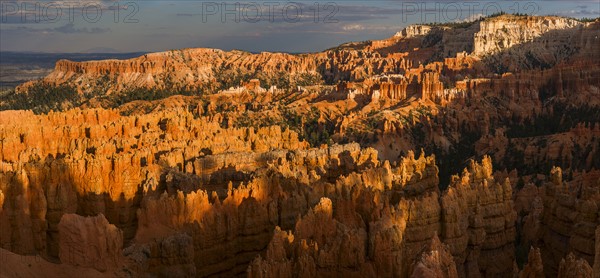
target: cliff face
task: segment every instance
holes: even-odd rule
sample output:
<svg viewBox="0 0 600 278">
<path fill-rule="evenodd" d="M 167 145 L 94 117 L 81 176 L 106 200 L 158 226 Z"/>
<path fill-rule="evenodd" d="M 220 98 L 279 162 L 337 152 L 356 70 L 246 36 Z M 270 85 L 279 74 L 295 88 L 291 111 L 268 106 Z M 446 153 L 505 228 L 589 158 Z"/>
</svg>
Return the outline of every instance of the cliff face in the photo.
<svg viewBox="0 0 600 278">
<path fill-rule="evenodd" d="M 151 87 L 160 88 L 176 86 L 180 88 L 195 87 L 214 80 L 216 72 L 222 69 L 236 68 L 246 71 L 260 70 L 275 73 L 282 71 L 292 73 L 315 72 L 318 63 L 325 58 L 323 54 L 314 57 L 310 57 L 305 55 L 297 56 L 279 53 L 273 53 L 251 54 L 246 52 L 236 51 L 227 52 L 215 49 L 187 49 L 183 50 L 146 54 L 140 57 L 128 60 L 115 60 L 80 62 L 75 62 L 64 60 L 57 62 L 55 70 L 45 78 L 45 81 L 57 84 L 68 82 L 91 84 L 95 86 L 109 86 L 108 93 L 132 87 Z M 105 84 L 94 84 L 96 80 L 104 78 Z"/>
<path fill-rule="evenodd" d="M 55 70 L 44 79 L 44 83 L 74 85 L 80 93 L 97 94 L 101 95 L 129 91 L 136 87 L 162 88 L 218 90 L 214 83 L 243 76 L 259 78 L 270 83 L 280 78 L 283 72 L 290 81 L 310 74 L 327 83 L 334 84 L 340 81 L 362 81 L 372 76 L 405 73 L 418 75 L 422 89 L 437 95 L 442 94 L 442 87 L 430 88 L 429 78 L 421 75 L 422 70 L 440 72 L 447 67 L 457 71 L 467 72 L 474 77 L 488 77 L 495 71 L 514 71 L 553 66 L 585 53 L 586 58 L 600 59 L 600 55 L 593 50 L 597 42 L 598 23 L 582 23 L 575 20 L 556 17 L 541 17 L 504 15 L 475 22 L 466 27 L 456 28 L 437 26 L 411 25 L 389 39 L 359 44 L 348 44 L 320 53 L 295 55 L 265 52 L 258 54 L 236 51 L 227 52 L 215 49 L 188 49 L 148 54 L 134 59 L 79 62 L 63 60 L 57 62 Z M 488 69 L 481 71 L 472 68 L 483 68 L 474 64 L 484 64 Z M 31 84 L 20 87 L 19 91 L 27 91 Z M 456 64 L 455 60 L 466 60 L 472 62 Z M 242 84 L 231 84 L 228 86 L 237 86 Z"/>
<path fill-rule="evenodd" d="M 42 81 L 49 84 L 74 86 L 85 100 L 78 109 L 40 114 L 25 110 L 0 111 L 0 248 L 13 259 L 31 260 L 36 255 L 63 265 L 66 272 L 79 268 L 100 276 L 214 276 L 291 277 L 318 276 L 385 277 L 500 277 L 520 275 L 524 277 L 588 275 L 599 272 L 600 128 L 600 58 L 596 45 L 600 22 L 583 23 L 569 19 L 504 15 L 463 25 L 413 25 L 387 40 L 348 44 L 316 54 L 251 53 L 205 49 L 191 49 L 150 54 L 135 59 L 82 62 L 59 61 L 54 72 Z M 184 90 L 202 89 L 203 94 L 163 97 L 164 90 Z M 107 106 L 112 96 L 129 97 L 109 109 L 92 107 Z M 18 91 L 28 97 L 36 84 L 24 84 Z M 42 264 L 33 264 L 35 270 L 55 268 Z"/>
<path fill-rule="evenodd" d="M 592 269 L 586 261 L 582 259 L 577 259 L 573 254 L 569 254 L 565 259 L 561 260 L 558 275 L 558 277 L 592 277 Z"/>
<path fill-rule="evenodd" d="M 474 37 L 474 47 L 473 52 L 477 55 L 483 55 L 492 54 L 512 47 L 523 43 L 530 42 L 539 37 L 549 32 L 555 32 L 560 30 L 585 27 L 585 24 L 573 19 L 549 16 L 545 17 L 531 17 L 521 18 L 509 15 L 493 18 L 480 22 L 479 30 Z M 554 38 L 555 42 L 565 38 Z"/>
<path fill-rule="evenodd" d="M 558 263 L 568 254 L 573 253 L 566 263 L 568 265 L 576 258 L 585 261 L 591 276 L 591 267 L 594 263 L 595 253 L 595 231 L 598 227 L 600 192 L 598 172 L 588 174 L 585 180 L 567 182 L 562 180 L 562 172 L 559 167 L 552 170 L 550 183 L 546 184 L 546 193 L 544 197 L 544 210 L 541 222 L 543 260 L 545 265 L 544 270 L 549 275 L 555 275 Z"/>
<path fill-rule="evenodd" d="M 594 276 L 596 277 L 600 276 L 600 226 L 598 226 L 596 230 L 596 237 L 595 241 L 596 247 L 595 259 L 594 266 Z"/>
<path fill-rule="evenodd" d="M 425 249 L 420 258 L 413 267 L 413 272 L 411 277 L 458 277 L 455 264 L 452 256 L 445 246 L 440 241 L 438 237 L 434 236 L 431 241 L 430 245 Z"/>
<path fill-rule="evenodd" d="M 538 187 L 531 183 L 527 185 L 515 195 L 515 202 L 519 204 L 517 210 L 519 215 L 518 226 L 521 231 L 520 240 L 517 244 L 523 246 L 534 245 L 540 249 L 531 249 L 529 257 L 530 262 L 533 251 L 534 253 L 535 266 L 526 267 L 523 271 L 530 274 L 533 270 L 531 267 L 542 269 L 546 276 L 571 277 L 573 268 L 581 269 L 580 277 L 592 277 L 592 267 L 597 259 L 596 250 L 598 242 L 596 231 L 599 226 L 598 211 L 600 176 L 597 170 L 579 173 L 574 173 L 572 177 L 564 178 L 563 171 L 559 168 L 553 168 L 546 183 Z"/>
<path fill-rule="evenodd" d="M 514 226 L 515 214 L 512 208 L 510 184 L 498 185 L 491 176 L 491 161 L 487 157 L 481 165 L 474 163 L 455 182 L 446 192 L 440 193 L 436 187 L 412 197 L 410 186 L 392 187 L 392 194 L 386 193 L 386 187 L 374 186 L 369 190 L 356 185 L 346 184 L 352 195 L 334 195 L 323 199 L 300 220 L 296 224 L 293 232 L 288 233 L 277 228 L 264 258 L 260 257 L 252 262 L 248 271 L 251 277 L 296 276 L 292 273 L 314 273 L 325 276 L 341 273 L 352 276 L 381 276 L 420 277 L 442 272 L 449 277 L 481 275 L 508 275 L 513 272 L 514 248 Z M 398 176 L 394 175 L 392 181 L 412 173 L 411 168 L 418 174 L 423 162 L 408 167 L 410 158 L 397 170 L 391 169 L 391 173 L 398 172 Z M 423 171 L 417 184 L 424 184 L 428 179 L 428 175 L 437 175 L 437 171 L 433 172 Z M 386 178 L 378 178 L 374 180 L 386 180 Z M 380 173 L 390 172 L 375 170 Z M 446 244 L 442 247 L 440 240 Z"/>
<path fill-rule="evenodd" d="M 514 219 L 510 187 L 494 183 L 489 157 L 481 165 L 473 163 L 447 192 L 439 193 L 438 170 L 432 157 L 416 157 L 411 153 L 395 166 L 379 161 L 375 149 L 362 149 L 356 144 L 308 150 L 293 132 L 276 129 L 223 129 L 204 118 L 195 118 L 185 112 L 156 112 L 141 116 L 116 116 L 113 111 L 97 110 L 73 111 L 39 116 L 24 112 L 2 112 L 3 134 L 7 134 L 2 148 L 3 166 L 1 190 L 5 200 L 1 214 L 3 248 L 24 254 L 39 254 L 60 259 L 62 263 L 96 268 L 109 274 L 124 263 L 131 271 L 154 273 L 172 272 L 200 276 L 242 274 L 256 256 L 267 250 L 264 264 L 259 260 L 252 263 L 251 269 L 284 269 L 336 273 L 341 270 L 363 275 L 409 275 L 439 261 L 441 269 L 457 269 L 458 273 L 508 273 L 512 271 L 514 230 Z M 295 229 L 289 249 L 306 250 L 308 258 L 298 262 L 297 251 L 287 251 L 285 264 L 270 262 L 270 254 L 279 254 L 271 240 L 277 241 L 286 233 L 274 228 Z M 436 234 L 447 246 L 443 258 L 428 257 L 424 251 Z M 33 139 L 42 134 L 59 136 L 67 147 L 42 144 Z M 99 253 L 91 252 L 89 245 L 98 246 Z M 84 217 L 69 213 L 106 216 Z M 161 140 L 169 140 L 170 145 L 164 147 Z M 127 247 L 121 256 L 123 241 Z M 434 240 L 432 249 L 440 248 Z M 194 127 L 205 127 L 194 133 Z M 500 266 L 505 260 L 509 268 Z M 11 121 L 18 117 L 21 124 Z M 183 133 L 182 128 L 193 131 Z"/>
<path fill-rule="evenodd" d="M 58 225 L 63 214 L 76 213 L 83 215 L 104 214 L 109 221 L 124 231 L 125 243 L 134 237 L 137 225 L 137 211 L 144 192 L 153 192 L 161 181 L 161 167 L 177 169 L 188 183 L 177 181 L 175 186 L 198 186 L 196 180 L 189 177 L 194 173 L 210 182 L 211 177 L 229 180 L 243 179 L 245 173 L 267 162 L 257 160 L 236 170 L 236 156 L 232 155 L 218 163 L 220 155 L 224 150 L 236 151 L 240 157 L 245 152 L 284 147 L 301 150 L 306 145 L 299 141 L 294 133 L 277 128 L 223 130 L 218 124 L 206 119 L 194 119 L 184 111 L 159 113 L 149 117 L 120 117 L 115 111 L 97 110 L 85 110 L 39 116 L 35 116 L 29 112 L 2 112 L 1 124 L 4 137 L 1 151 L 2 165 L 0 189 L 5 200 L 0 218 L 2 225 L 2 236 L 0 241 L 5 248 L 19 253 L 30 254 L 38 252 L 52 256 L 58 256 Z M 58 138 L 49 142 L 41 138 Z"/>
<path fill-rule="evenodd" d="M 545 277 L 544 275 L 541 254 L 539 249 L 531 248 L 529 252 L 527 265 L 523 269 L 519 274 L 519 278 L 528 278 Z"/>
<path fill-rule="evenodd" d="M 123 246 L 123 238 L 122 231 L 115 226 L 110 224 L 102 214 L 95 217 L 84 217 L 74 214 L 64 214 L 58 225 L 59 233 L 59 257 L 62 263 L 78 266 L 93 268 L 103 272 L 109 269 L 118 267 L 121 260 L 121 254 Z"/>
</svg>

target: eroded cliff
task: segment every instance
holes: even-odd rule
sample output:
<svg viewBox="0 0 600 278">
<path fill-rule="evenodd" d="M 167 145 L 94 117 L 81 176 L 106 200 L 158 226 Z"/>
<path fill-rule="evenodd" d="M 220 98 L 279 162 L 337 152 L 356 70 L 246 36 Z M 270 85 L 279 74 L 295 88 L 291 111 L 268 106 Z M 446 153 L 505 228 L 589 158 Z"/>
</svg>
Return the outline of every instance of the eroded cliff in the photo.
<svg viewBox="0 0 600 278">
<path fill-rule="evenodd" d="M 477 277 L 598 275 L 600 264 L 600 170 L 600 55 L 596 48 L 600 23 L 560 18 L 503 15 L 457 25 L 414 25 L 385 40 L 346 44 L 317 54 L 252 53 L 206 49 L 189 49 L 149 54 L 135 59 L 81 62 L 59 61 L 54 72 L 41 81 L 22 85 L 12 99 L 0 99 L 0 106 L 18 110 L 0 111 L 0 246 L 11 261 L 41 258 L 63 265 L 62 271 L 43 263 L 33 263 L 32 276 L 47 268 L 49 274 L 70 275 L 75 271 L 100 276 L 149 276 L 356 277 Z M 36 103 L 40 95 L 58 96 L 56 106 Z M 64 99 L 61 90 L 71 88 L 74 92 Z"/>
</svg>

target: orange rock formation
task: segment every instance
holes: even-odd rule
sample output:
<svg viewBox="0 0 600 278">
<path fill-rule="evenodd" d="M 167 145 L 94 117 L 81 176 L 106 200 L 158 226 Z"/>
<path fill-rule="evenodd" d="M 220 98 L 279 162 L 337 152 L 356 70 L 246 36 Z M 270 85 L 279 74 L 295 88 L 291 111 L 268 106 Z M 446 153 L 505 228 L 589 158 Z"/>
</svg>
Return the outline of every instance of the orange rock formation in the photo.
<svg viewBox="0 0 600 278">
<path fill-rule="evenodd" d="M 148 54 L 134 59 L 81 62 L 60 61 L 41 84 L 74 86 L 85 101 L 75 109 L 38 114 L 28 110 L 0 111 L 0 255 L 13 261 L 43 259 L 24 275 L 54 275 L 218 277 L 227 276 L 276 277 L 485 277 L 598 276 L 600 272 L 600 103 L 600 54 L 597 50 L 600 23 L 560 18 L 502 15 L 455 27 L 448 25 L 412 25 L 385 40 L 347 44 L 315 54 L 252 53 L 206 49 L 189 49 Z M 137 88 L 202 92 L 192 95 L 111 103 L 111 97 L 126 95 Z M 18 87 L 17 94 L 26 94 L 37 85 L 31 82 Z M 19 274 L 0 263 L 1 272 L 13 277 Z M 282 78 L 289 87 L 276 88 Z M 59 269 L 44 260 L 61 263 Z"/>
</svg>

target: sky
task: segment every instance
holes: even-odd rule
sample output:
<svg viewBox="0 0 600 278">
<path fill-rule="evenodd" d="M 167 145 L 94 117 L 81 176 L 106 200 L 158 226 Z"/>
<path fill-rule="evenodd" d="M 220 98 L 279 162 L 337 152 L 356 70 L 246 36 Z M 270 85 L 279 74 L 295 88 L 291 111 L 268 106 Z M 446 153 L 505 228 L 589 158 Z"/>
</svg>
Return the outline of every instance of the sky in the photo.
<svg viewBox="0 0 600 278">
<path fill-rule="evenodd" d="M 600 0 L 572 1 L 538 0 L 530 1 L 515 0 L 489 1 L 402 1 L 398 0 L 378 1 L 242 1 L 223 0 L 217 1 L 178 0 L 170 1 L 120 1 L 108 0 L 62 1 L 0 0 L 0 51 L 65 52 L 151 52 L 185 48 L 206 47 L 228 50 L 237 49 L 254 52 L 266 51 L 279 52 L 318 52 L 346 42 L 388 38 L 410 24 L 433 22 L 453 22 L 466 21 L 501 11 L 537 15 L 557 15 L 578 18 L 600 18 Z"/>
</svg>

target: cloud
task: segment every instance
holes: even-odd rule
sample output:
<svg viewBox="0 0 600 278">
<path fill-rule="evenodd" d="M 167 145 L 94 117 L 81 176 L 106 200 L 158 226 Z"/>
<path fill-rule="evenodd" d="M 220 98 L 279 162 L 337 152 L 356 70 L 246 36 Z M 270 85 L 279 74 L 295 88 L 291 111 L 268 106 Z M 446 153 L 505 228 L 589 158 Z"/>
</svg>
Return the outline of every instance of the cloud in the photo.
<svg viewBox="0 0 600 278">
<path fill-rule="evenodd" d="M 574 9 L 571 10 L 558 12 L 557 15 L 563 16 L 574 17 L 592 17 L 592 18 L 600 16 L 600 11 L 598 10 Z"/>
<path fill-rule="evenodd" d="M 89 28 L 85 27 L 81 28 L 75 28 L 73 23 L 67 23 L 66 25 L 54 28 L 52 29 L 55 31 L 60 33 L 71 34 L 75 33 L 96 34 L 105 33 L 110 31 L 110 28 L 101 28 L 97 27 Z"/>
<path fill-rule="evenodd" d="M 463 19 L 458 19 L 453 22 L 472 22 L 478 20 L 483 17 L 485 17 L 485 15 L 481 13 L 475 13 L 477 14 L 473 14 Z"/>
<path fill-rule="evenodd" d="M 271 24 L 261 25 L 260 30 L 264 30 L 263 35 L 271 35 L 275 34 L 286 35 L 294 34 L 301 35 L 305 34 L 308 35 L 317 34 L 356 35 L 376 35 L 382 38 L 392 35 L 403 28 L 403 26 L 382 24 L 353 23 L 345 24 L 341 22 L 340 23 L 322 24 L 315 24 L 311 22 L 301 22 L 303 23 L 289 24 Z"/>
<path fill-rule="evenodd" d="M 89 28 L 85 27 L 81 28 L 75 28 L 74 23 L 68 23 L 65 25 L 53 28 L 33 28 L 29 27 L 21 26 L 14 28 L 9 28 L 3 29 L 3 32 L 21 33 L 22 34 L 26 33 L 31 34 L 44 34 L 44 35 L 60 33 L 65 34 L 98 34 L 110 32 L 112 30 L 109 28 L 101 28 L 97 27 Z"/>
<path fill-rule="evenodd" d="M 354 24 L 350 25 L 346 25 L 341 28 L 345 31 L 352 31 L 363 30 L 366 28 L 363 25 L 359 24 Z"/>
<path fill-rule="evenodd" d="M 470 20 L 495 12 L 494 6 L 484 10 L 486 4 L 495 3 L 508 12 L 529 12 L 523 9 L 529 1 L 501 0 L 496 1 L 486 0 L 479 1 L 463 0 L 423 0 L 357 1 L 333 1 L 334 6 L 324 10 L 325 1 L 291 0 L 302 9 L 302 15 L 298 16 L 297 21 L 287 20 L 282 16 L 282 8 L 290 1 L 278 1 L 274 19 L 268 16 L 269 10 L 265 3 L 274 1 L 255 1 L 263 7 L 248 7 L 239 24 L 233 23 L 233 16 L 227 15 L 227 24 L 221 24 L 221 13 L 208 16 L 208 24 L 199 24 L 202 20 L 202 3 L 214 2 L 220 5 L 223 1 L 208 0 L 204 1 L 134 1 L 140 8 L 139 18 L 144 20 L 137 24 L 113 25 L 113 11 L 105 11 L 101 21 L 94 23 L 83 21 L 80 8 L 75 10 L 74 24 L 64 15 L 59 22 L 42 22 L 32 25 L 31 17 L 24 23 L 18 13 L 7 19 L 9 23 L 22 23 L 0 25 L 3 49 L 19 50 L 26 47 L 40 51 L 55 49 L 70 51 L 89 48 L 98 41 L 103 45 L 130 51 L 153 49 L 157 50 L 189 47 L 242 48 L 248 50 L 311 51 L 333 46 L 343 42 L 370 39 L 381 39 L 389 37 L 410 23 L 440 22 Z M 572 17 L 598 17 L 598 0 L 569 1 L 549 0 L 531 0 L 540 8 L 532 14 L 560 14 Z M 100 4 L 109 9 L 114 6 L 114 1 L 86 0 L 72 0 L 81 6 L 88 3 Z M 290 6 L 288 12 L 290 20 L 296 18 L 294 8 Z M 315 2 L 319 3 L 318 20 L 314 21 Z M 64 39 L 69 37 L 87 38 L 71 42 Z M 68 0 L 61 1 L 44 0 L 44 2 L 72 3 Z M 262 15 L 258 21 L 253 20 L 260 9 Z M 480 4 L 471 9 L 466 4 Z M 517 2 L 520 10 L 512 11 Z M 242 5 L 251 0 L 239 0 Z M 121 18 L 130 13 L 122 11 Z M 334 20 L 325 23 L 327 16 Z M 235 1 L 224 1 L 232 6 Z M 123 5 L 128 1 L 119 1 Z M 4 0 L 0 3 L 11 3 Z"/>
</svg>

